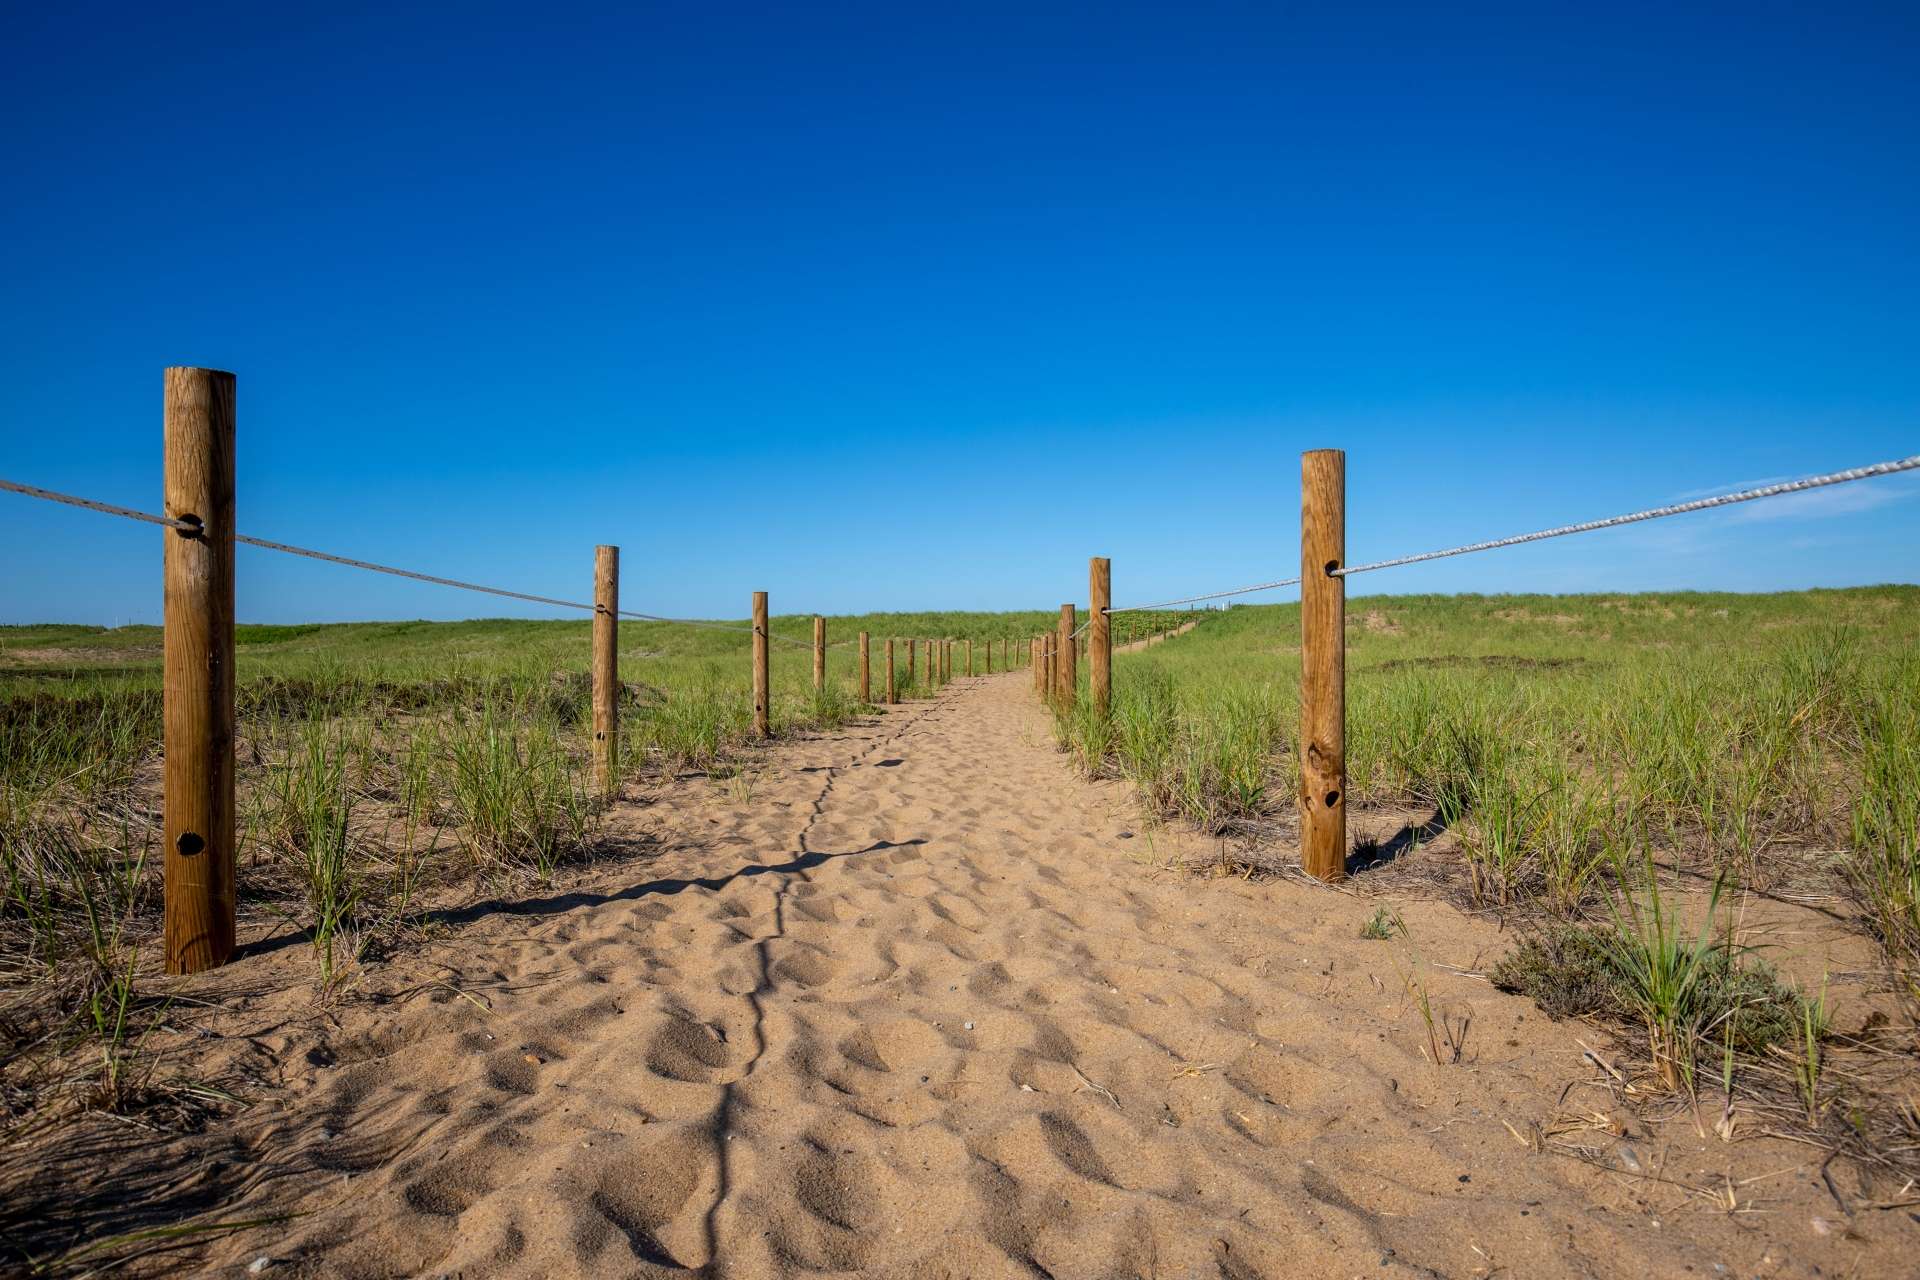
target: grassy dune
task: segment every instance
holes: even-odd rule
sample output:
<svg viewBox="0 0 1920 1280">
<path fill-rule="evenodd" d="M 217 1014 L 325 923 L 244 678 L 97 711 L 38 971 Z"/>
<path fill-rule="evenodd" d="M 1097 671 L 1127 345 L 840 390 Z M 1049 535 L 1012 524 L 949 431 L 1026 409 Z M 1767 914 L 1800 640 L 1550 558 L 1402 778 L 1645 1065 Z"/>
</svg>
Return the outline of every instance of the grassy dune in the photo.
<svg viewBox="0 0 1920 1280">
<path fill-rule="evenodd" d="M 1363 597 L 1348 602 L 1348 789 L 1356 821 L 1372 809 L 1416 814 L 1392 851 L 1360 843 L 1357 864 L 1435 843 L 1440 870 L 1468 906 L 1498 911 L 1527 925 L 1529 940 L 1497 977 L 1569 1012 L 1608 1013 L 1645 1026 L 1653 1065 L 1670 1084 L 1691 1083 L 1696 1065 L 1735 1045 L 1789 1053 L 1817 1078 L 1829 1012 L 1821 995 L 1789 991 L 1741 938 L 1730 905 L 1744 889 L 1836 888 L 1857 904 L 1856 922 L 1880 942 L 1893 988 L 1920 996 L 1920 588 L 1883 587 L 1770 595 Z M 1058 737 L 1088 771 L 1128 776 L 1158 810 L 1235 837 L 1250 865 L 1287 860 L 1297 768 L 1298 606 L 1235 607 L 1168 643 L 1116 658 L 1114 716 L 1109 727 L 1080 707 L 1056 718 Z M 1672 888 L 1678 872 L 1715 890 L 1683 911 Z"/>
</svg>

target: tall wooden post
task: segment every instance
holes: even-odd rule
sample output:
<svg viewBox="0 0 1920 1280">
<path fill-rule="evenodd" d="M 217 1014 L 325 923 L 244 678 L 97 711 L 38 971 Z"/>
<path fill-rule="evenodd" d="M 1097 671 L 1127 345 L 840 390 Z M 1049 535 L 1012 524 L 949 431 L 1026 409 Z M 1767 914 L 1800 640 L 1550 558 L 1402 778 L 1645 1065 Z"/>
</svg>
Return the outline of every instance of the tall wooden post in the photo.
<svg viewBox="0 0 1920 1280">
<path fill-rule="evenodd" d="M 869 633 L 861 630 L 858 635 L 859 673 L 859 698 L 862 704 L 870 702 L 870 678 Z"/>
<path fill-rule="evenodd" d="M 768 597 L 766 591 L 755 591 L 752 596 L 753 732 L 758 739 L 770 738 L 770 640 L 768 628 Z"/>
<path fill-rule="evenodd" d="M 618 757 L 618 612 L 619 548 L 611 545 L 599 545 L 595 553 L 595 604 L 592 626 L 591 677 L 594 782 L 603 796 L 617 790 L 619 774 Z"/>
<path fill-rule="evenodd" d="M 965 674 L 970 677 L 974 675 L 973 646 L 973 641 L 971 637 L 965 639 Z"/>
<path fill-rule="evenodd" d="M 813 620 L 813 680 L 816 693 L 824 692 L 826 680 L 826 627 L 824 617 L 816 615 Z"/>
<path fill-rule="evenodd" d="M 1111 713 L 1111 620 L 1109 614 L 1111 591 L 1110 559 L 1095 556 L 1090 561 L 1090 616 L 1088 630 L 1089 690 L 1095 713 L 1104 721 Z"/>
<path fill-rule="evenodd" d="M 895 641 L 890 637 L 885 644 L 886 700 L 889 705 L 897 704 L 898 696 L 895 675 Z"/>
<path fill-rule="evenodd" d="M 992 638 L 988 638 L 985 643 L 984 650 L 984 674 L 993 675 L 993 652 L 994 642 Z"/>
<path fill-rule="evenodd" d="M 911 685 L 916 679 L 916 656 L 918 641 L 909 638 L 905 644 L 907 658 L 906 671 L 906 681 Z"/>
<path fill-rule="evenodd" d="M 1046 691 L 1043 680 L 1044 666 L 1040 653 L 1041 638 L 1035 637 L 1029 640 L 1028 656 L 1033 678 L 1034 692 L 1044 699 Z"/>
<path fill-rule="evenodd" d="M 1344 567 L 1344 451 L 1327 449 L 1302 454 L 1301 575 L 1302 670 L 1301 675 L 1301 792 L 1299 797 L 1302 864 L 1305 871 L 1328 882 L 1343 879 L 1346 850 L 1346 782 L 1344 752 L 1344 579 L 1333 572 Z"/>
<path fill-rule="evenodd" d="M 952 640 L 942 639 L 940 643 L 940 662 L 941 678 L 944 683 L 952 678 Z"/>
<path fill-rule="evenodd" d="M 175 366 L 165 370 L 163 394 L 163 500 L 165 516 L 196 527 L 164 531 L 163 727 L 164 943 L 168 973 L 193 974 L 225 964 L 234 951 L 236 886 L 234 824 L 234 557 L 236 378 L 230 372 Z"/>
<path fill-rule="evenodd" d="M 1075 606 L 1069 603 L 1061 606 L 1057 635 L 1057 663 L 1055 691 L 1064 708 L 1071 710 L 1075 702 L 1077 691 L 1077 640 L 1074 634 L 1076 627 Z"/>
<path fill-rule="evenodd" d="M 924 655 L 927 674 L 927 680 L 930 689 L 937 689 L 939 684 L 939 671 L 935 653 L 934 641 L 930 639 L 925 641 L 925 651 Z"/>
</svg>

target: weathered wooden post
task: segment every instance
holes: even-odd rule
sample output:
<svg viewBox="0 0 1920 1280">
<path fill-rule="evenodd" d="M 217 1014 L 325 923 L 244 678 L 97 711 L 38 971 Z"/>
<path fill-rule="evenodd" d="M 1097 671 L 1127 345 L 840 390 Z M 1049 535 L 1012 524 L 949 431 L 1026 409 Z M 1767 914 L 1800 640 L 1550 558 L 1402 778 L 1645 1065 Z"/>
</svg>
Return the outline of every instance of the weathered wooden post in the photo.
<svg viewBox="0 0 1920 1280">
<path fill-rule="evenodd" d="M 770 738 L 770 640 L 768 628 L 768 599 L 766 591 L 755 591 L 752 596 L 752 611 L 753 715 L 753 732 L 758 739 Z"/>
<path fill-rule="evenodd" d="M 898 697 L 895 676 L 895 641 L 890 637 L 885 644 L 886 701 L 890 706 L 898 703 Z"/>
<path fill-rule="evenodd" d="M 965 639 L 965 674 L 970 677 L 975 674 L 973 656 L 973 641 L 971 637 Z"/>
<path fill-rule="evenodd" d="M 940 670 L 943 683 L 952 680 L 952 642 L 948 639 L 942 639 L 939 643 Z"/>
<path fill-rule="evenodd" d="M 824 617 L 817 615 L 813 619 L 813 680 L 816 693 L 823 693 L 826 683 L 826 626 Z"/>
<path fill-rule="evenodd" d="M 1030 639 L 1028 650 L 1029 665 L 1031 669 L 1035 695 L 1045 698 L 1046 692 L 1044 681 L 1044 663 L 1040 647 L 1043 642 L 1038 636 Z"/>
<path fill-rule="evenodd" d="M 234 951 L 236 887 L 234 825 L 234 536 L 237 393 L 234 374 L 208 369 L 175 366 L 165 370 L 163 392 L 163 514 L 192 527 L 167 529 L 163 536 L 163 681 L 163 931 L 168 973 L 195 974 L 227 963 Z"/>
<path fill-rule="evenodd" d="M 1346 853 L 1346 784 L 1344 754 L 1344 579 L 1335 573 L 1344 566 L 1344 451 L 1327 449 L 1302 454 L 1301 576 L 1302 620 L 1300 829 L 1303 870 L 1326 881 L 1342 880 Z"/>
<path fill-rule="evenodd" d="M 910 685 L 916 680 L 916 656 L 918 642 L 909 638 L 905 643 L 907 660 L 906 667 L 906 680 Z"/>
<path fill-rule="evenodd" d="M 1111 620 L 1109 614 L 1111 591 L 1110 559 L 1095 556 L 1090 561 L 1090 615 L 1088 631 L 1089 666 L 1089 693 L 1095 712 L 1103 721 L 1111 715 Z"/>
<path fill-rule="evenodd" d="M 940 681 L 939 665 L 935 653 L 935 642 L 929 638 L 925 643 L 925 651 L 924 656 L 929 689 L 938 689 Z"/>
<path fill-rule="evenodd" d="M 984 674 L 993 675 L 993 656 L 994 640 L 989 637 L 986 641 L 984 647 Z"/>
<path fill-rule="evenodd" d="M 862 704 L 870 703 L 870 677 L 869 632 L 861 631 L 858 635 L 859 673 L 859 697 Z"/>
<path fill-rule="evenodd" d="M 618 614 L 619 548 L 611 545 L 599 545 L 595 553 L 595 590 L 591 637 L 591 680 L 594 780 L 600 794 L 609 795 L 618 789 Z"/>
<path fill-rule="evenodd" d="M 1077 689 L 1077 641 L 1075 635 L 1075 605 L 1068 603 L 1061 606 L 1057 635 L 1056 649 L 1058 656 L 1055 680 L 1055 693 L 1064 709 L 1071 710 L 1076 699 Z"/>
</svg>

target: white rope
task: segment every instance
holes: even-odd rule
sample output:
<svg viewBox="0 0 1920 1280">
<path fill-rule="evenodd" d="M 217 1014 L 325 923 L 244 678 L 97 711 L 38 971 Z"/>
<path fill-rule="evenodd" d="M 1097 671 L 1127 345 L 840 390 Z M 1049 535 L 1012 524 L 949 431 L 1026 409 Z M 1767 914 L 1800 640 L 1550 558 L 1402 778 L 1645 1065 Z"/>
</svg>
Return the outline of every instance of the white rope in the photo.
<svg viewBox="0 0 1920 1280">
<path fill-rule="evenodd" d="M 597 609 L 593 604 L 538 595 L 436 576 L 235 533 L 236 543 L 402 578 L 533 603 L 593 612 Z M 203 532 L 203 526 L 194 522 L 162 516 L 1 479 L 0 489 L 46 500 L 193 533 Z M 755 630 L 751 626 L 666 617 L 622 610 L 621 617 L 673 624 L 749 633 Z M 810 646 L 770 632 L 770 639 L 800 647 Z"/>
<path fill-rule="evenodd" d="M 115 515 L 176 529 L 189 530 L 197 528 L 190 522 L 165 517 L 27 485 L 0 479 L 0 489 L 107 514 Z"/>
<path fill-rule="evenodd" d="M 1405 556 L 1334 570 L 1333 576 L 1345 576 L 1499 548 L 1571 534 L 1575 534 L 1799 492 L 1884 475 L 1920 469 L 1920 455 L 1707 498 L 1446 549 Z"/>
<path fill-rule="evenodd" d="M 1232 590 L 1215 592 L 1158 602 L 1106 609 L 1109 615 L 1121 613 L 1156 609 L 1266 591 L 1300 584 L 1300 578 L 1296 577 L 1248 586 Z"/>
</svg>

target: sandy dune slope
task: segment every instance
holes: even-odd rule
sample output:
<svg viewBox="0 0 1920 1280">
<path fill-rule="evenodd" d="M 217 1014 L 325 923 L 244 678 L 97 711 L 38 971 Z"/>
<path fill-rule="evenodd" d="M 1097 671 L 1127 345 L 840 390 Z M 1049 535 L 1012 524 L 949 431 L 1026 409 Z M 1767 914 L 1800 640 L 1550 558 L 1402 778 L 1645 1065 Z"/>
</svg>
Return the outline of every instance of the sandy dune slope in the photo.
<svg viewBox="0 0 1920 1280">
<path fill-rule="evenodd" d="M 1563 1107 L 1607 1107 L 1575 1040 L 1594 1031 L 1556 1022 L 1466 973 L 1431 972 L 1436 1005 L 1472 1017 L 1465 1064 L 1437 1068 L 1421 1056 L 1427 1033 L 1399 975 L 1406 949 L 1358 936 L 1372 904 L 1302 883 L 1201 882 L 1157 869 L 1176 837 L 1141 831 L 1122 787 L 1079 781 L 1051 748 L 1025 672 L 958 682 L 934 702 L 896 709 L 839 733 L 772 747 L 749 795 L 693 781 L 615 813 L 615 834 L 658 840 L 657 852 L 552 895 L 461 910 L 418 967 L 441 985 L 398 983 L 386 1003 L 348 1002 L 320 1042 L 301 1028 L 264 1044 L 287 1066 L 285 1105 L 233 1121 L 278 1170 L 223 1215 L 295 1210 L 303 1217 L 221 1243 L 206 1266 L 236 1272 L 264 1254 L 277 1274 L 539 1276 L 779 1276 L 806 1273 L 947 1277 L 1912 1275 L 1920 1230 L 1898 1210 L 1845 1219 L 1819 1181 L 1816 1152 L 1784 1142 L 1701 1139 L 1689 1120 L 1627 1137 L 1634 1177 L 1605 1137 L 1605 1168 L 1531 1150 L 1514 1136 Z M 1505 948 L 1493 926 L 1418 903 L 1406 917 L 1428 960 L 1472 971 Z M 1695 1190 L 1762 1176 L 1736 1194 L 1762 1212 L 1729 1215 Z"/>
</svg>

